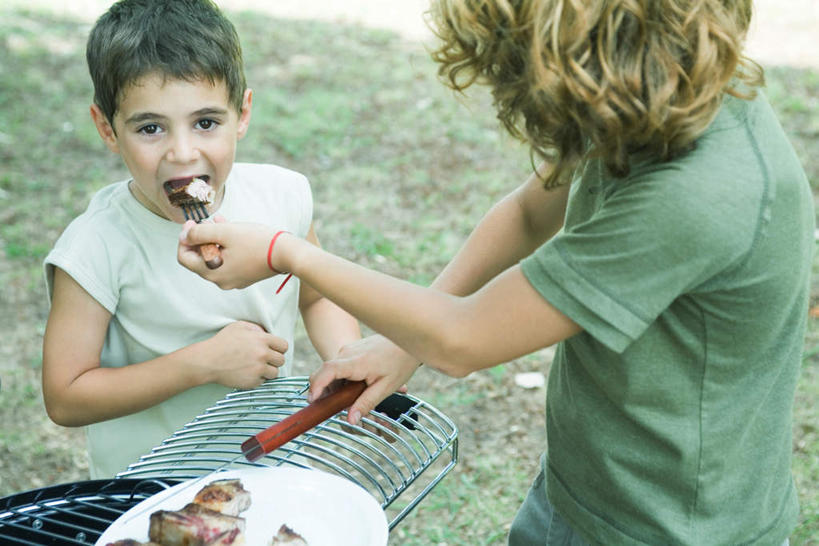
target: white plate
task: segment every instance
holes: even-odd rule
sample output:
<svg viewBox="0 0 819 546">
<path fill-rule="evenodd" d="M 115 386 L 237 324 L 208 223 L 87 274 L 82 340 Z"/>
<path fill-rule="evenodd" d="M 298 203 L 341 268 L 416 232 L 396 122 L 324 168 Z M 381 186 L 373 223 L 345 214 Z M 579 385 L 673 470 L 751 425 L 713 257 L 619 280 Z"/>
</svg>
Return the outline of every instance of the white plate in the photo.
<svg viewBox="0 0 819 546">
<path fill-rule="evenodd" d="M 286 524 L 292 529 L 303 536 L 310 546 L 386 546 L 388 538 L 388 527 L 384 511 L 371 494 L 353 482 L 338 476 L 317 470 L 279 467 L 268 467 L 225 471 L 214 474 L 189 487 L 190 481 L 178 484 L 143 501 L 119 517 L 103 534 L 95 546 L 104 546 L 110 542 L 127 538 L 143 541 L 148 541 L 150 514 L 158 510 L 179 510 L 192 500 L 197 492 L 216 479 L 240 479 L 245 489 L 250 492 L 252 501 L 249 509 L 239 515 L 246 519 L 246 546 L 267 546 L 282 524 Z"/>
</svg>

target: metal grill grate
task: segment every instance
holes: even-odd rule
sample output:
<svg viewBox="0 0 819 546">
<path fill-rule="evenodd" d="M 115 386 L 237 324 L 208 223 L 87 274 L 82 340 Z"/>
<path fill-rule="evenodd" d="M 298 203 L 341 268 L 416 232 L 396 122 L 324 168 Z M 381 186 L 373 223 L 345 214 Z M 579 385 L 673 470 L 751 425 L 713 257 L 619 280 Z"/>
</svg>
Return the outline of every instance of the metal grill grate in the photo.
<svg viewBox="0 0 819 546">
<path fill-rule="evenodd" d="M 240 444 L 246 439 L 307 405 L 305 395 L 308 385 L 307 378 L 288 378 L 269 381 L 256 390 L 232 393 L 179 431 L 112 480 L 94 480 L 53 486 L 17 494 L 0 499 L 0 545 L 94 545 L 106 528 L 125 512 L 143 500 L 185 479 L 199 477 L 222 466 L 240 454 Z M 457 429 L 449 419 L 432 406 L 412 396 L 405 396 L 415 406 L 396 419 L 372 414 L 363 420 L 369 429 L 349 426 L 338 415 L 254 463 L 239 460 L 228 467 L 290 465 L 303 468 L 313 468 L 340 475 L 359 484 L 372 494 L 392 517 L 388 528 L 393 529 L 457 463 Z"/>
<path fill-rule="evenodd" d="M 177 480 L 155 480 L 110 479 L 89 481 L 53 486 L 10 496 L 0 500 L 0 545 L 93 545 L 109 525 L 126 511 L 143 500 L 175 484 Z"/>
<path fill-rule="evenodd" d="M 457 429 L 452 421 L 435 408 L 420 399 L 404 395 L 414 406 L 395 419 L 379 414 L 371 414 L 362 420 L 364 427 L 350 427 L 340 414 L 253 463 L 241 458 L 225 468 L 290 465 L 301 468 L 312 468 L 339 475 L 360 485 L 373 495 L 385 510 L 401 497 L 389 524 L 390 530 L 406 516 L 451 469 L 457 462 Z M 121 478 L 195 478 L 221 467 L 241 454 L 240 446 L 243 441 L 307 405 L 305 394 L 309 385 L 305 376 L 268 381 L 257 389 L 232 393 L 202 414 L 117 476 Z"/>
</svg>

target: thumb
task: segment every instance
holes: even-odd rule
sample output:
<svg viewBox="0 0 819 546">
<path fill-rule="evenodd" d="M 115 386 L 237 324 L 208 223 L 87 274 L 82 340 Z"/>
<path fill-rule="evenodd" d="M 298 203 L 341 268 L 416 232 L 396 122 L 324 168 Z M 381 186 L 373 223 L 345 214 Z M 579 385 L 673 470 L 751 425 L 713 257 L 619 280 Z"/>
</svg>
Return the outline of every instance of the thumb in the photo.
<svg viewBox="0 0 819 546">
<path fill-rule="evenodd" d="M 391 393 L 381 393 L 382 390 L 377 383 L 367 387 L 365 390 L 351 406 L 348 411 L 348 415 L 347 419 L 350 424 L 355 425 L 359 424 L 361 417 L 368 414 L 384 399 Z"/>
<path fill-rule="evenodd" d="M 220 226 L 213 223 L 203 223 L 197 224 L 192 221 L 188 221 L 184 224 L 182 233 L 180 235 L 180 241 L 185 244 L 193 246 L 208 243 L 220 243 L 221 238 L 217 235 L 220 233 Z"/>
<path fill-rule="evenodd" d="M 191 228 L 197 224 L 192 220 L 188 220 L 183 224 L 182 231 L 180 232 L 179 239 L 181 243 L 187 243 L 188 234 Z"/>
</svg>

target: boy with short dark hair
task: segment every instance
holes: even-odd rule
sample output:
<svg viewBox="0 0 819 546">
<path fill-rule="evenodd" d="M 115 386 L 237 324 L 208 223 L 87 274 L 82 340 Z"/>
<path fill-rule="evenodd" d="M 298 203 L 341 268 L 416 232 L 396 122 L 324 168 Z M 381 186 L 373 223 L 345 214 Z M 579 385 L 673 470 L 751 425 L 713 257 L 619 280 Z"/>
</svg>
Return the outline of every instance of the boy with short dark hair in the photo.
<svg viewBox="0 0 819 546">
<path fill-rule="evenodd" d="M 275 165 L 234 163 L 237 141 L 245 135 L 250 119 L 253 92 L 246 87 L 240 44 L 234 27 L 211 1 L 205 0 L 124 0 L 113 5 L 96 23 L 88 38 L 87 59 L 95 90 L 90 114 L 107 148 L 121 156 L 132 177 L 104 188 L 92 198 L 87 210 L 68 226 L 44 262 L 51 305 L 44 341 L 43 386 L 47 412 L 56 423 L 68 426 L 87 425 L 91 477 L 114 476 L 234 388 L 249 388 L 291 371 L 296 313 L 300 311 L 312 342 L 323 359 L 333 357 L 342 345 L 361 337 L 355 319 L 295 278 L 278 290 L 284 278 L 243 290 L 224 293 L 179 266 L 174 256 L 180 223 L 185 220 L 181 209 L 171 204 L 164 186 L 196 178 L 205 181 L 214 197 L 207 210 L 229 219 L 252 221 L 295 233 L 319 244 L 312 225 L 312 197 L 308 182 L 303 175 Z"/>
</svg>

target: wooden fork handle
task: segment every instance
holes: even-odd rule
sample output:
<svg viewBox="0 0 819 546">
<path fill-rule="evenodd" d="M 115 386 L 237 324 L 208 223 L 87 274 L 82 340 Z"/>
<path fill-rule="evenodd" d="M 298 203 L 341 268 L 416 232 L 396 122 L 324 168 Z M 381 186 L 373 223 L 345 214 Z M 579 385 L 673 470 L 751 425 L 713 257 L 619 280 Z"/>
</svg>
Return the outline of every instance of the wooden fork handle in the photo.
<svg viewBox="0 0 819 546">
<path fill-rule="evenodd" d="M 201 245 L 200 246 L 200 252 L 205 262 L 206 266 L 210 269 L 215 269 L 221 266 L 223 262 L 219 245 L 212 243 L 206 243 Z"/>
</svg>

